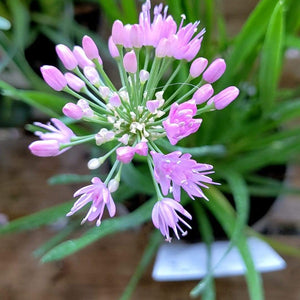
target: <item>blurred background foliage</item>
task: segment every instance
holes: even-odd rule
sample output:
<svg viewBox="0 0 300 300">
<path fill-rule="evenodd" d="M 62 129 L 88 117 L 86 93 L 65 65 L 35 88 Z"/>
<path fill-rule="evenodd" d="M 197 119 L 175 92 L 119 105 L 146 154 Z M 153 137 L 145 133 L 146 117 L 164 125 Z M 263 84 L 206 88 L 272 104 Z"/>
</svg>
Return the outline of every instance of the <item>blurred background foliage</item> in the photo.
<svg viewBox="0 0 300 300">
<path fill-rule="evenodd" d="M 214 180 L 223 184 L 217 189 L 212 187 L 206 192 L 210 202 L 193 202 L 194 217 L 199 221 L 200 232 L 209 252 L 211 243 L 221 230 L 231 239 L 230 249 L 234 244 L 238 247 L 247 267 L 246 277 L 251 299 L 263 299 L 262 283 L 249 254 L 246 241 L 246 235 L 259 235 L 248 227 L 265 213 L 278 195 L 284 193 L 299 193 L 298 189 L 283 183 L 286 166 L 291 163 L 299 163 L 300 137 L 299 119 L 300 113 L 300 87 L 287 84 L 281 87 L 283 66 L 289 50 L 300 52 L 300 0 L 259 0 L 237 35 L 230 35 L 221 7 L 229 1 L 205 0 L 200 1 L 186 0 L 165 0 L 165 4 L 169 5 L 169 12 L 178 23 L 184 13 L 189 23 L 201 19 L 201 26 L 207 29 L 199 55 L 207 57 L 209 61 L 217 57 L 223 57 L 228 65 L 224 75 L 214 86 L 216 93 L 229 85 L 237 85 L 241 91 L 239 98 L 223 111 L 210 113 L 204 116 L 205 121 L 198 132 L 175 146 L 163 143 L 159 146 L 166 151 L 178 150 L 190 153 L 199 161 L 213 164 L 216 172 Z M 0 3 L 0 101 L 0 126 L 22 126 L 32 119 L 32 107 L 51 117 L 62 117 L 61 108 L 68 101 L 67 97 L 50 90 L 40 77 L 39 67 L 44 64 L 59 65 L 54 48 L 59 42 L 71 47 L 80 43 L 83 35 L 90 35 L 97 43 L 106 68 L 111 70 L 111 77 L 117 80 L 106 42 L 110 34 L 110 26 L 115 19 L 121 19 L 125 24 L 137 22 L 142 1 L 128 0 L 107 1 L 103 0 L 78 1 L 42 0 L 5 0 Z M 100 228 L 88 228 L 82 236 L 71 241 L 67 240 L 78 227 L 78 218 L 71 219 L 65 229 L 36 251 L 43 261 L 57 260 L 77 251 L 106 235 L 136 226 L 150 219 L 151 204 L 153 205 L 151 180 L 147 177 L 146 166 L 140 163 L 135 168 L 130 164 L 124 168 L 123 184 L 114 197 L 118 202 L 135 199 L 134 195 L 144 193 L 151 199 L 126 216 L 104 221 Z M 0 229 L 0 234 L 16 232 L 40 227 L 62 218 L 71 205 L 71 201 L 14 221 Z M 151 260 L 160 242 L 157 232 L 152 236 L 139 266 L 124 293 L 122 299 L 128 299 L 145 268 Z M 214 299 L 214 287 L 211 271 L 208 275 L 191 293 L 194 297 L 203 292 L 203 299 Z M 49 179 L 50 184 L 87 182 L 92 175 L 85 176 L 62 174 Z M 177 85 L 166 93 L 172 93 L 180 87 L 184 91 L 189 88 L 182 84 L 190 68 L 186 65 L 182 67 L 176 76 Z M 296 250 L 269 240 L 272 245 L 291 254 L 300 255 Z M 174 62 L 170 72 L 176 69 L 178 63 Z M 216 218 L 222 230 L 214 225 Z"/>
</svg>

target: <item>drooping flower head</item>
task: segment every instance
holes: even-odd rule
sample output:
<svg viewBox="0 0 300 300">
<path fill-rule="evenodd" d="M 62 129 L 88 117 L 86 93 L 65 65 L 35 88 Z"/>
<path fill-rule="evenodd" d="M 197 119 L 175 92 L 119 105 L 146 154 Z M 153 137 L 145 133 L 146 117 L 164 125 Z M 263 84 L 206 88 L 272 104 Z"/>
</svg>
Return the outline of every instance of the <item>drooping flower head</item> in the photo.
<svg viewBox="0 0 300 300">
<path fill-rule="evenodd" d="M 116 87 L 105 71 L 105 66 L 95 42 L 89 36 L 83 36 L 82 45 L 75 45 L 73 50 L 62 44 L 56 47 L 57 54 L 65 68 L 63 72 L 53 66 L 42 66 L 41 71 L 47 84 L 56 91 L 63 91 L 73 96 L 77 100 L 67 103 L 63 108 L 64 115 L 74 121 L 94 123 L 95 131 L 87 135 L 76 135 L 58 119 L 51 119 L 55 126 L 35 123 L 47 133 L 35 132 L 42 139 L 33 143 L 29 146 L 32 153 L 39 156 L 50 156 L 57 155 L 78 144 L 92 142 L 99 147 L 109 142 L 108 151 L 103 156 L 90 159 L 87 165 L 92 170 L 99 168 L 109 157 L 113 166 L 104 182 L 95 176 L 90 186 L 80 189 L 74 196 L 80 196 L 68 215 L 72 215 L 88 203 L 93 203 L 85 219 L 91 221 L 98 218 L 97 225 L 99 225 L 105 205 L 112 217 L 115 213 L 115 206 L 110 194 L 117 190 L 119 186 L 123 164 L 127 164 L 140 155 L 140 160 L 147 160 L 157 195 L 158 202 L 154 205 L 152 218 L 155 226 L 160 229 L 165 238 L 170 241 L 169 228 L 173 229 L 177 238 L 184 233 L 178 223 L 182 223 L 189 228 L 188 224 L 179 215 L 190 216 L 179 203 L 182 189 L 192 200 L 197 197 L 207 199 L 203 191 L 210 184 L 215 184 L 209 176 L 213 173 L 211 165 L 195 162 L 189 153 L 182 154 L 173 146 L 185 138 L 197 132 L 205 119 L 202 115 L 213 110 L 223 109 L 238 96 L 237 87 L 229 87 L 214 96 L 214 83 L 225 73 L 226 65 L 224 59 L 218 58 L 211 62 L 202 56 L 197 58 L 205 30 L 200 28 L 200 21 L 187 23 L 184 14 L 179 25 L 169 13 L 167 8 L 160 4 L 151 9 L 151 1 L 147 0 L 143 5 L 137 24 L 123 24 L 119 19 L 113 23 L 111 36 L 108 41 L 109 51 L 118 65 L 122 87 Z M 177 86 L 177 76 L 184 64 L 189 66 L 189 73 L 184 83 Z M 163 143 L 157 143 L 161 138 L 169 141 L 174 150 L 168 154 L 162 148 Z M 174 199 L 166 198 L 170 192 Z"/>
<path fill-rule="evenodd" d="M 162 234 L 166 239 L 166 241 L 171 242 L 170 232 L 169 228 L 174 231 L 176 238 L 180 239 L 179 235 L 185 236 L 188 233 L 182 229 L 179 223 L 180 222 L 190 229 L 190 225 L 177 213 L 179 213 L 189 219 L 192 219 L 192 216 L 185 210 L 181 204 L 170 198 L 163 198 L 156 203 L 153 208 L 152 213 L 152 219 L 154 226 L 160 230 Z"/>
<path fill-rule="evenodd" d="M 105 207 L 107 207 L 110 217 L 114 216 L 116 211 L 116 207 L 109 190 L 99 177 L 95 177 L 91 180 L 92 184 L 88 186 L 82 188 L 75 192 L 74 197 L 81 196 L 74 204 L 67 216 L 71 216 L 90 202 L 91 202 L 90 208 L 86 216 L 82 221 L 83 224 L 86 220 L 91 221 L 97 220 L 96 225 L 100 226 L 101 222 L 101 218 L 102 218 Z"/>
</svg>

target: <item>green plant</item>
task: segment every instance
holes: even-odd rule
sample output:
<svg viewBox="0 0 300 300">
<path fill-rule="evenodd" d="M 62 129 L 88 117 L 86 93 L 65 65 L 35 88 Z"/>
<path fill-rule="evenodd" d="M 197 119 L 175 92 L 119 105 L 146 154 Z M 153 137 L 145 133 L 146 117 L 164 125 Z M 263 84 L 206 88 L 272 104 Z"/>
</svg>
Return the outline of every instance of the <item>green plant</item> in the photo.
<svg viewBox="0 0 300 300">
<path fill-rule="evenodd" d="M 219 55 L 226 56 L 227 70 L 224 76 L 215 86 L 215 91 L 220 91 L 229 83 L 240 88 L 241 94 L 238 100 L 220 114 L 213 112 L 205 115 L 205 123 L 196 134 L 174 146 L 162 142 L 159 146 L 166 151 L 179 151 L 192 153 L 193 157 L 214 165 L 216 172 L 216 181 L 223 182 L 220 188 L 210 188 L 206 194 L 210 201 L 204 204 L 194 203 L 195 214 L 200 221 L 200 231 L 209 251 L 213 239 L 210 221 L 206 216 L 205 211 L 210 210 L 231 240 L 231 246 L 237 245 L 247 267 L 246 277 L 251 299 L 263 299 L 263 290 L 260 276 L 255 269 L 246 242 L 246 235 L 255 234 L 247 226 L 251 196 L 276 196 L 283 192 L 299 192 L 298 190 L 284 187 L 280 181 L 259 175 L 259 171 L 265 167 L 288 163 L 292 159 L 296 160 L 300 149 L 299 128 L 290 123 L 300 116 L 300 106 L 299 89 L 279 89 L 278 84 L 281 74 L 285 51 L 291 46 L 300 50 L 300 40 L 298 36 L 300 25 L 299 19 L 300 3 L 296 0 L 277 1 L 273 0 L 261 0 L 251 14 L 238 35 L 233 38 L 228 36 L 224 20 L 214 0 L 202 1 L 167 1 L 173 15 L 179 19 L 184 11 L 190 21 L 196 20 L 199 11 L 207 31 L 200 54 L 211 59 Z M 42 247 L 39 251 L 44 262 L 61 259 L 79 250 L 106 235 L 135 226 L 151 219 L 149 206 L 153 205 L 151 200 L 127 216 L 103 221 L 100 229 L 96 228 L 89 229 L 80 237 L 71 241 L 63 241 L 77 228 L 72 221 L 68 227 Z M 51 102 L 48 92 L 22 91 L 0 82 L 1 91 L 11 98 L 16 98 L 35 106 L 52 117 L 59 117 L 66 100 L 57 95 L 55 105 L 51 95 Z M 151 196 L 153 188 L 145 171 L 146 168 L 142 160 L 137 168 L 133 168 L 130 164 L 123 167 L 123 183 L 114 198 L 120 202 L 132 197 L 134 193 L 144 193 Z M 67 203 L 15 221 L 0 229 L 1 234 L 36 228 L 52 222 L 65 215 L 71 205 Z M 40 29 L 56 42 L 71 43 L 69 38 L 81 36 L 84 30 L 72 20 L 68 33 L 60 32 L 53 18 L 45 19 L 40 14 L 35 14 L 34 19 L 39 21 Z M 118 18 L 125 22 L 135 22 L 138 10 L 134 1 L 111 2 L 115 9 L 107 6 L 107 1 L 95 0 L 106 13 L 107 18 L 111 20 Z M 160 241 L 155 233 L 150 240 L 142 260 L 124 294 L 123 299 L 129 298 L 144 269 L 150 262 Z M 211 299 L 214 287 L 211 271 L 208 276 L 194 288 L 190 295 L 196 296 L 203 291 L 205 299 Z M 86 182 L 90 177 L 59 175 L 50 179 L 52 184 L 70 183 L 79 181 Z M 18 47 L 24 47 L 24 40 L 16 30 L 24 26 L 18 25 L 12 39 Z M 175 79 L 184 90 L 183 80 L 188 72 L 188 68 L 181 68 Z M 233 195 L 235 210 L 222 192 Z M 16 1 L 12 9 L 23 11 L 19 6 L 21 2 Z M 212 34 L 217 24 L 218 33 L 217 38 Z M 174 84 L 174 91 L 168 91 L 169 95 L 179 88 Z M 21 53 L 20 58 L 22 62 L 25 56 Z"/>
</svg>

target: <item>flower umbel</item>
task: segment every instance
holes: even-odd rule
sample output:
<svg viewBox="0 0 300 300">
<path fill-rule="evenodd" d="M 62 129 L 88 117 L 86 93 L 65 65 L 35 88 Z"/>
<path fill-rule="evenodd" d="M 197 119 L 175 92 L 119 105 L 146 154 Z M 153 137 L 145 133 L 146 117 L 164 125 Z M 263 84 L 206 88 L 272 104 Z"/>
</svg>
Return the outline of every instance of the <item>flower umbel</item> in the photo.
<svg viewBox="0 0 300 300">
<path fill-rule="evenodd" d="M 189 153 L 182 153 L 176 150 L 175 144 L 198 131 L 205 118 L 199 116 L 211 111 L 223 109 L 238 96 L 239 90 L 235 87 L 229 87 L 214 96 L 213 84 L 222 76 L 226 68 L 225 60 L 218 58 L 212 62 L 202 57 L 197 58 L 205 30 L 198 30 L 200 21 L 185 24 L 185 15 L 178 27 L 172 16 L 168 14 L 168 8 L 161 5 L 155 6 L 151 17 L 151 1 L 147 0 L 142 7 L 138 24 L 124 24 L 118 20 L 114 22 L 108 44 L 110 53 L 118 65 L 121 81 L 121 87 L 116 87 L 104 70 L 105 65 L 102 60 L 95 42 L 88 36 L 83 37 L 82 46 L 75 46 L 71 49 L 61 44 L 56 47 L 57 53 L 66 70 L 62 72 L 53 66 L 42 66 L 41 71 L 47 84 L 56 91 L 63 91 L 73 96 L 76 100 L 65 105 L 63 109 L 64 115 L 76 121 L 94 123 L 96 130 L 90 135 L 78 136 L 61 121 L 57 119 L 51 119 L 54 125 L 35 124 L 48 132 L 36 131 L 41 140 L 32 143 L 29 147 L 33 154 L 39 156 L 53 156 L 58 155 L 75 145 L 93 141 L 97 147 L 110 142 L 109 151 L 102 156 L 92 158 L 88 163 L 89 169 L 96 169 L 102 165 L 106 159 L 111 158 L 112 167 L 104 183 L 97 177 L 92 178 L 92 184 L 77 191 L 74 196 L 80 196 L 67 216 L 72 215 L 91 201 L 91 206 L 83 222 L 97 220 L 97 226 L 100 225 L 105 205 L 111 217 L 115 215 L 116 207 L 110 194 L 118 189 L 123 164 L 127 164 L 139 156 L 146 157 L 157 195 L 158 201 L 153 208 L 152 217 L 153 223 L 170 242 L 170 228 L 177 238 L 187 233 L 179 226 L 179 222 L 190 228 L 179 214 L 191 219 L 190 215 L 180 203 L 182 188 L 193 201 L 197 197 L 207 199 L 203 191 L 210 184 L 216 184 L 208 175 L 213 173 L 211 165 L 195 162 Z M 170 88 L 177 84 L 176 77 L 184 64 L 188 65 L 190 72 L 184 83 L 179 85 L 175 92 Z M 156 141 L 167 138 L 174 150 L 170 154 Z M 174 198 L 167 197 L 170 192 Z M 117 157 L 114 163 L 112 157 Z M 165 74 L 168 78 L 165 82 Z M 175 69 L 170 68 L 175 65 Z"/>
</svg>

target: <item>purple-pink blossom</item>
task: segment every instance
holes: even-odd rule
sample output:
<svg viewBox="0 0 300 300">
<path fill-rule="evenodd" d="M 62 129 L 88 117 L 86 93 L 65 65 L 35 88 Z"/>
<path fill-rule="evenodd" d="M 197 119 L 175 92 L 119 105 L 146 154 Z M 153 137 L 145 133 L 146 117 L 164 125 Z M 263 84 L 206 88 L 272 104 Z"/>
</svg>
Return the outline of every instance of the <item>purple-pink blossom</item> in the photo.
<svg viewBox="0 0 300 300">
<path fill-rule="evenodd" d="M 64 106 L 62 110 L 64 114 L 64 115 L 68 117 L 76 120 L 80 120 L 83 116 L 84 114 L 82 108 L 76 104 L 71 102 L 69 102 Z"/>
<path fill-rule="evenodd" d="M 75 135 L 71 129 L 67 127 L 64 123 L 57 119 L 53 118 L 50 121 L 54 124 L 52 126 L 49 122 L 47 125 L 39 122 L 36 122 L 33 124 L 49 131 L 45 133 L 37 130 L 34 134 L 40 137 L 41 141 L 36 141 L 30 144 L 29 147 L 30 150 L 34 155 L 43 157 L 56 156 L 68 150 L 70 147 L 65 148 L 60 151 L 60 145 L 70 143 L 72 137 L 75 137 Z"/>
<path fill-rule="evenodd" d="M 116 151 L 117 155 L 117 160 L 121 161 L 121 162 L 126 164 L 131 162 L 135 154 L 135 149 L 133 147 L 129 146 L 121 146 L 123 147 L 119 147 Z"/>
<path fill-rule="evenodd" d="M 171 190 L 175 200 L 180 202 L 180 188 L 184 189 L 190 198 L 194 200 L 194 196 L 207 199 L 201 188 L 208 188 L 207 184 L 215 184 L 208 175 L 214 173 L 212 170 L 213 166 L 206 164 L 199 163 L 192 159 L 189 153 L 182 154 L 180 151 L 175 151 L 165 155 L 164 154 L 151 151 L 151 154 L 153 158 L 154 168 L 154 174 L 156 181 L 160 184 L 163 195 L 167 195 Z"/>
<path fill-rule="evenodd" d="M 100 57 L 98 49 L 95 43 L 92 38 L 88 37 L 90 36 L 85 35 L 82 40 L 82 46 L 85 53 L 88 58 L 92 60 L 97 58 L 102 65 L 102 61 Z"/>
<path fill-rule="evenodd" d="M 63 74 L 60 70 L 53 66 L 47 65 L 45 65 L 40 68 L 43 78 L 48 85 L 53 89 L 57 91 L 61 91 L 67 86 L 67 82 Z"/>
<path fill-rule="evenodd" d="M 212 62 L 203 74 L 203 78 L 206 82 L 211 83 L 215 82 L 216 81 L 222 76 L 226 69 L 226 64 L 224 60 L 225 59 L 218 58 Z"/>
<path fill-rule="evenodd" d="M 162 234 L 166 239 L 166 241 L 171 242 L 170 229 L 173 230 L 177 239 L 180 239 L 180 235 L 184 236 L 188 233 L 182 229 L 179 223 L 181 222 L 183 224 L 188 228 L 191 229 L 190 225 L 177 213 L 179 213 L 189 219 L 192 219 L 192 216 L 185 210 L 181 204 L 174 200 L 170 198 L 164 198 L 155 203 L 152 212 L 152 219 L 154 226 L 160 230 Z"/>
<path fill-rule="evenodd" d="M 190 71 L 189 72 L 191 77 L 195 78 L 201 75 L 202 73 L 205 69 L 208 63 L 208 60 L 206 58 L 200 57 L 196 59 L 192 62 L 192 63 L 190 67 Z"/>
<path fill-rule="evenodd" d="M 134 51 L 133 50 L 131 51 L 126 53 L 124 56 L 123 63 L 125 71 L 131 73 L 136 73 L 137 71 L 137 59 Z"/>
<path fill-rule="evenodd" d="M 58 56 L 65 67 L 66 69 L 71 70 L 75 69 L 77 67 L 78 63 L 72 51 L 66 46 L 62 44 L 60 44 L 55 47 L 55 48 Z"/>
<path fill-rule="evenodd" d="M 84 187 L 75 192 L 74 197 L 81 196 L 74 204 L 67 216 L 71 216 L 72 215 L 83 207 L 90 202 L 92 202 L 91 206 L 86 216 L 81 223 L 83 224 L 86 220 L 91 221 L 97 219 L 96 225 L 100 226 L 104 210 L 106 205 L 110 217 L 114 216 L 116 212 L 116 207 L 110 192 L 106 185 L 102 182 L 100 178 L 95 177 L 91 180 L 92 184 Z"/>
<path fill-rule="evenodd" d="M 191 134 L 196 132 L 199 128 L 203 119 L 193 119 L 197 111 L 197 107 L 194 100 L 190 100 L 181 104 L 174 103 L 172 104 L 168 118 L 162 122 L 168 138 L 171 144 L 174 145 L 180 140 L 185 137 L 189 136 Z"/>
<path fill-rule="evenodd" d="M 72 73 L 68 72 L 64 74 L 64 76 L 67 82 L 68 86 L 72 89 L 77 92 L 80 92 L 85 86 L 85 84 L 83 80 L 82 80 L 77 76 Z"/>
<path fill-rule="evenodd" d="M 238 88 L 234 86 L 231 86 L 226 88 L 219 93 L 217 94 L 209 100 L 207 104 L 210 105 L 210 104 L 214 104 L 215 108 L 218 110 L 224 109 L 227 106 L 238 97 L 239 93 L 239 89 Z"/>
<path fill-rule="evenodd" d="M 194 99 L 197 105 L 201 104 L 205 102 L 213 95 L 214 91 L 214 90 L 211 84 L 205 84 L 199 88 L 193 95 L 192 99 Z"/>
</svg>

